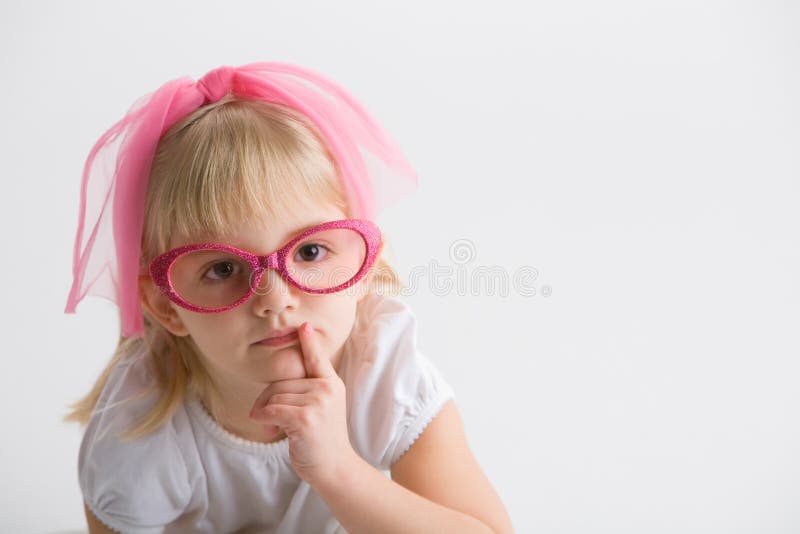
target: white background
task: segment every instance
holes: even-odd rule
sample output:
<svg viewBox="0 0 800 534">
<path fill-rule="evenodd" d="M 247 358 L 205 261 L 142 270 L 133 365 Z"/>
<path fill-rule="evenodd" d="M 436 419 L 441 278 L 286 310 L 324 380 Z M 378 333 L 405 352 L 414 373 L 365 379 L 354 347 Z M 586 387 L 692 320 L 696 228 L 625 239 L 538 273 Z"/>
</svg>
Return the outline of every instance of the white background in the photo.
<svg viewBox="0 0 800 534">
<path fill-rule="evenodd" d="M 69 287 L 82 163 L 93 143 L 138 97 L 179 76 L 199 77 L 212 67 L 270 60 L 298 63 L 333 78 L 357 96 L 395 138 L 421 176 L 418 192 L 379 217 L 402 277 L 433 262 L 469 274 L 481 265 L 512 274 L 525 266 L 538 270 L 534 296 L 482 290 L 439 294 L 423 283 L 408 298 L 420 318 L 419 344 L 454 387 L 473 451 L 500 495 L 519 533 L 800 533 L 800 376 L 799 129 L 800 11 L 794 2 L 485 2 L 474 4 L 407 0 L 378 6 L 371 2 L 4 2 L 0 8 L 0 46 L 2 155 L 3 347 L 0 371 L 2 411 L 0 533 L 82 530 L 84 521 L 76 468 L 81 429 L 61 422 L 67 404 L 87 392 L 116 345 L 117 308 L 102 299 L 85 299 L 74 316 L 62 313 Z M 449 251 L 458 240 L 469 240 L 471 262 L 459 265 Z"/>
</svg>

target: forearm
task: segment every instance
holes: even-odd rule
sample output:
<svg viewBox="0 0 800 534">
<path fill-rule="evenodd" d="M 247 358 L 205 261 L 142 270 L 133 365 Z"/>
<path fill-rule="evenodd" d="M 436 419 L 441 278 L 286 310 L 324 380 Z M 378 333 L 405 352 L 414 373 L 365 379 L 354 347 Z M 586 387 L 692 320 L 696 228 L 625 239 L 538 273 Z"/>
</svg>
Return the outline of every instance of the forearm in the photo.
<svg viewBox="0 0 800 534">
<path fill-rule="evenodd" d="M 394 534 L 427 532 L 448 533 L 474 533 L 491 534 L 492 530 L 476 518 L 441 505 L 414 493 L 393 481 L 355 454 L 352 461 L 340 467 L 337 474 L 327 481 L 316 484 L 313 488 L 326 503 L 337 520 L 349 534 L 378 533 Z"/>
</svg>

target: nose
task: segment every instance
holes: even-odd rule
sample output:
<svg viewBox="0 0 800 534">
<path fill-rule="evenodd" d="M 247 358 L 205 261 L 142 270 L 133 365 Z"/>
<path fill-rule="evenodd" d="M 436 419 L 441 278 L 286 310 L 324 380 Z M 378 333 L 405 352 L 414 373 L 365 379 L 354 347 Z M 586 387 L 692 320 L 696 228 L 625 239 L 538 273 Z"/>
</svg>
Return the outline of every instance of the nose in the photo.
<svg viewBox="0 0 800 534">
<path fill-rule="evenodd" d="M 283 279 L 275 269 L 269 268 L 264 270 L 258 283 L 253 285 L 253 295 L 250 303 L 255 314 L 262 316 L 270 312 L 276 314 L 280 314 L 287 308 L 295 308 L 297 305 L 297 296 L 299 290 Z"/>
</svg>

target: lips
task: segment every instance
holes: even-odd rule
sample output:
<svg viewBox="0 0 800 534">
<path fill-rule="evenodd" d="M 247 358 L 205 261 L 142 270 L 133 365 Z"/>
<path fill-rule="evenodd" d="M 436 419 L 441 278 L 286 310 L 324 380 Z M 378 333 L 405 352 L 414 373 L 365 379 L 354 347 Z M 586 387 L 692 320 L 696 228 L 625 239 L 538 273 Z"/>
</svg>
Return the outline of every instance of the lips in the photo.
<svg viewBox="0 0 800 534">
<path fill-rule="evenodd" d="M 273 346 L 281 345 L 295 341 L 298 337 L 296 328 L 290 327 L 291 328 L 279 329 L 275 329 L 268 332 L 264 338 L 256 343 L 259 344 Z"/>
<path fill-rule="evenodd" d="M 298 328 L 292 327 L 288 327 L 290 328 L 272 330 L 268 332 L 264 339 L 268 339 L 272 338 L 285 336 L 296 332 Z"/>
</svg>

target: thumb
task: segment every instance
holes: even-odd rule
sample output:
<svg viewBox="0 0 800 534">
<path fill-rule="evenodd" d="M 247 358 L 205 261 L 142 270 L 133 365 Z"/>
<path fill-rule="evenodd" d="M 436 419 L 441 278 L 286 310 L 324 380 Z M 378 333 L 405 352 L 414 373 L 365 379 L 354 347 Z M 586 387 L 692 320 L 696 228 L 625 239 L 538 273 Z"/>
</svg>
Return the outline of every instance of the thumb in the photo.
<svg viewBox="0 0 800 534">
<path fill-rule="evenodd" d="M 310 323 L 306 322 L 300 327 L 298 332 L 304 359 L 307 378 L 324 378 L 337 375 L 329 358 L 324 355 L 321 350 L 318 334 L 311 327 Z"/>
</svg>

